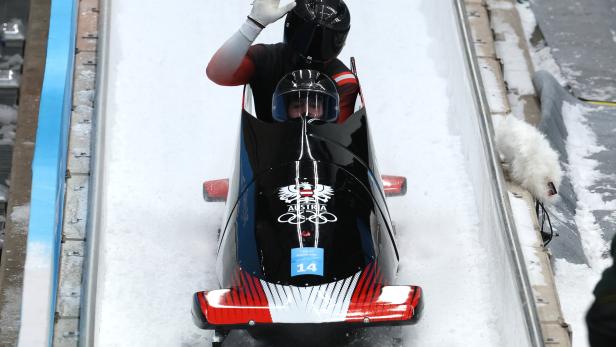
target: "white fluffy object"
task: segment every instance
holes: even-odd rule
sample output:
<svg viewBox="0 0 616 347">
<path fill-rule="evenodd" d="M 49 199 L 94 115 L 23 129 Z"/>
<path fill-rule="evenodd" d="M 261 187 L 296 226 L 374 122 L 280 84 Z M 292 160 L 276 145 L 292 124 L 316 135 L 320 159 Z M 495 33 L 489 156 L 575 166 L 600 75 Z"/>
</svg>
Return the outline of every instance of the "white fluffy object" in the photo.
<svg viewBox="0 0 616 347">
<path fill-rule="evenodd" d="M 555 199 L 554 190 L 549 186 L 551 182 L 558 191 L 560 187 L 562 176 L 558 153 L 554 150 L 541 132 L 531 125 L 512 116 L 493 116 L 496 145 L 501 157 L 509 167 L 510 178 L 516 183 L 528 190 L 535 198 L 543 202 L 551 203 Z"/>
</svg>

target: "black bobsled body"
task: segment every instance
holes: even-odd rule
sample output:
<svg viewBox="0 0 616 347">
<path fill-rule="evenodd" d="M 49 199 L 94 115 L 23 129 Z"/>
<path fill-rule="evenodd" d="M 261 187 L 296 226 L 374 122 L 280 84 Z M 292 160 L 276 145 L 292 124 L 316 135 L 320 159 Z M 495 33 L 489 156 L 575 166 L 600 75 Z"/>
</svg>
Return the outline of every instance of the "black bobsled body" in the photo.
<svg viewBox="0 0 616 347">
<path fill-rule="evenodd" d="M 309 332 L 319 326 L 321 331 L 336 331 L 372 325 L 414 324 L 419 318 L 423 306 L 421 287 L 406 285 L 394 285 L 399 259 L 389 212 L 385 200 L 385 196 L 404 194 L 406 187 L 404 177 L 388 176 L 384 186 L 376 164 L 366 113 L 363 107 L 342 123 L 329 123 L 304 117 L 279 123 L 264 122 L 251 115 L 245 108 L 242 113 L 239 139 L 233 173 L 229 180 L 208 181 L 204 185 L 204 193 L 207 201 L 226 201 L 226 209 L 219 237 L 216 271 L 221 289 L 198 292 L 193 297 L 193 320 L 199 328 L 215 330 L 214 341 L 221 341 L 231 329 L 247 329 L 252 332 L 273 329 Z"/>
<path fill-rule="evenodd" d="M 226 224 L 221 235 L 217 268 L 221 285 L 226 288 L 232 284 L 233 272 L 224 270 L 237 265 L 256 277 L 269 281 L 294 285 L 327 283 L 333 280 L 348 277 L 378 259 L 387 282 L 391 283 L 397 267 L 398 257 L 382 186 L 373 156 L 365 111 L 361 109 L 343 124 L 297 121 L 282 123 L 265 123 L 244 112 L 242 116 L 239 157 L 229 189 Z M 326 253 L 323 277 L 307 276 L 290 277 L 290 262 L 285 261 L 291 249 L 300 247 L 322 247 Z M 286 202 L 279 197 L 281 189 L 299 184 L 311 189 L 322 186 L 332 189 L 329 200 L 318 205 L 311 202 Z M 317 215 L 318 221 L 309 217 Z M 303 217 L 305 222 L 298 224 Z"/>
</svg>

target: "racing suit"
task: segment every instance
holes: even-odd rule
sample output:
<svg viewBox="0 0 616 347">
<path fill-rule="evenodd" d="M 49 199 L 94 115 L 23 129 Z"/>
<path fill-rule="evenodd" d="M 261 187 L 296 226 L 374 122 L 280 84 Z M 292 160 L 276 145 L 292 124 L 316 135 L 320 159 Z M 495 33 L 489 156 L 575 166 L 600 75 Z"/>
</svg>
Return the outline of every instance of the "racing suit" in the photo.
<svg viewBox="0 0 616 347">
<path fill-rule="evenodd" d="M 252 89 L 255 101 L 256 115 L 259 119 L 266 121 L 272 121 L 272 96 L 278 82 L 287 74 L 297 69 L 308 68 L 285 43 L 251 45 L 262 29 L 248 19 L 237 32 L 215 53 L 207 67 L 207 75 L 215 83 L 226 86 L 235 86 L 249 83 Z M 319 71 L 328 75 L 336 84 L 340 99 L 340 115 L 338 119 L 339 123 L 343 122 L 353 113 L 359 87 L 356 77 L 340 60 L 336 59 L 323 66 Z"/>
</svg>

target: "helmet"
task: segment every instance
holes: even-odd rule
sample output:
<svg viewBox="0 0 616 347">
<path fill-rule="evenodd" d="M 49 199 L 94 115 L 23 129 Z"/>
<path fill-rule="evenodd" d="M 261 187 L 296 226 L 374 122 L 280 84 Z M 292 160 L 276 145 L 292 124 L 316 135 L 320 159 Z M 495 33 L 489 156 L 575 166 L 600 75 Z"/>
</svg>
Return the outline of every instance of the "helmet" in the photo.
<svg viewBox="0 0 616 347">
<path fill-rule="evenodd" d="M 297 54 L 308 62 L 325 63 L 337 57 L 343 47 L 350 28 L 350 13 L 345 3 L 341 0 L 297 0 L 297 5 L 286 17 L 284 33 L 284 42 L 292 48 Z"/>
<path fill-rule="evenodd" d="M 273 119 L 280 122 L 305 117 L 331 122 L 337 120 L 339 113 L 339 96 L 334 82 L 327 76 L 317 71 L 304 69 L 291 72 L 281 79 L 274 92 L 272 100 L 272 115 Z"/>
</svg>

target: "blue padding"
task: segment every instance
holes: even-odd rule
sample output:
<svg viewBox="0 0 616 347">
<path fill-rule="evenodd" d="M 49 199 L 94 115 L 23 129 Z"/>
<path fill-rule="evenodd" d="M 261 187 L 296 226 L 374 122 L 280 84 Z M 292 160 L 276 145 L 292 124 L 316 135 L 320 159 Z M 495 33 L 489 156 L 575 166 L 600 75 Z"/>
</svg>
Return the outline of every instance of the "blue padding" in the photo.
<svg viewBox="0 0 616 347">
<path fill-rule="evenodd" d="M 42 248 L 49 251 L 48 256 L 43 259 L 52 271 L 51 278 L 45 278 L 42 282 L 46 287 L 40 288 L 40 297 L 24 297 L 22 301 L 28 301 L 31 307 L 33 300 L 38 307 L 49 307 L 49 324 L 39 327 L 27 326 L 28 330 L 47 335 L 50 346 L 53 334 L 55 301 L 57 291 L 59 259 L 67 160 L 68 134 L 70 122 L 77 20 L 78 0 L 52 0 L 51 5 L 51 12 L 45 70 L 41 96 L 35 148 L 32 166 L 32 185 L 28 243 L 28 251 Z M 29 251 L 24 276 L 25 282 L 35 277 L 29 265 L 35 255 L 30 256 Z"/>
</svg>

